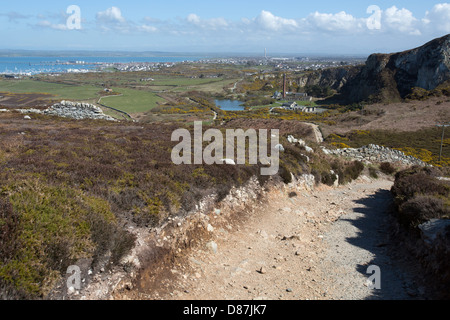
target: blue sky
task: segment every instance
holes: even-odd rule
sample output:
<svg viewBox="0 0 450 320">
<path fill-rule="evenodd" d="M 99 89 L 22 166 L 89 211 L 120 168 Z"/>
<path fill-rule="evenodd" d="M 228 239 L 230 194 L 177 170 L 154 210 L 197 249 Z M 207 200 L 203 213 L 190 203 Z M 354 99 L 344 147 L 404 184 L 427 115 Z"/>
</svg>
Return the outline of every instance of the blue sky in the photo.
<svg viewBox="0 0 450 320">
<path fill-rule="evenodd" d="M 434 38 L 450 33 L 450 4 L 442 1 L 389 1 L 381 0 L 345 1 L 317 0 L 313 1 L 235 0 L 219 1 L 207 0 L 123 1 L 92 0 L 50 1 L 20 1 L 3 3 L 0 9 L 1 49 L 64 50 L 111 50 L 144 51 L 205 52 L 242 52 L 263 53 L 266 47 L 269 53 L 299 53 L 368 54 L 374 52 L 393 52 L 418 46 Z M 67 22 L 71 15 L 66 10 L 71 4 L 80 8 L 80 29 L 69 28 Z M 367 11 L 370 6 L 375 6 L 373 10 Z"/>
</svg>

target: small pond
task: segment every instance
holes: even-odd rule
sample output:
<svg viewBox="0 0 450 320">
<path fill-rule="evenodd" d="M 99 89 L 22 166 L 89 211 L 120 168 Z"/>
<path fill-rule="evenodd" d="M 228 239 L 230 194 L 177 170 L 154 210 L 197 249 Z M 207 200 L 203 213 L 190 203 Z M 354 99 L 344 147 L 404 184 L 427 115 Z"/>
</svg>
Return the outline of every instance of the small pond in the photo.
<svg viewBox="0 0 450 320">
<path fill-rule="evenodd" d="M 243 111 L 244 109 L 244 102 L 237 100 L 215 100 L 215 105 L 225 111 Z"/>
</svg>

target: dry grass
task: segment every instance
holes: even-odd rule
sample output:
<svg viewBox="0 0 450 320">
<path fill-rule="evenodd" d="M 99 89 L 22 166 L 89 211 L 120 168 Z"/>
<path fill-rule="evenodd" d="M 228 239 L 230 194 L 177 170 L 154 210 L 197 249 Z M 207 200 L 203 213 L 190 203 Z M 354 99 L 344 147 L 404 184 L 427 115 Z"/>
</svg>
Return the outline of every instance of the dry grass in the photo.
<svg viewBox="0 0 450 320">
<path fill-rule="evenodd" d="M 391 130 L 413 132 L 425 128 L 432 127 L 441 122 L 450 122 L 450 100 L 447 96 L 446 97 L 433 98 L 423 101 L 415 101 L 387 104 L 376 104 L 365 106 L 363 112 L 357 111 L 342 114 L 329 119 L 336 122 L 332 126 L 324 124 L 322 128 L 325 135 L 329 135 L 330 133 L 343 134 L 347 133 L 353 130 Z"/>
</svg>

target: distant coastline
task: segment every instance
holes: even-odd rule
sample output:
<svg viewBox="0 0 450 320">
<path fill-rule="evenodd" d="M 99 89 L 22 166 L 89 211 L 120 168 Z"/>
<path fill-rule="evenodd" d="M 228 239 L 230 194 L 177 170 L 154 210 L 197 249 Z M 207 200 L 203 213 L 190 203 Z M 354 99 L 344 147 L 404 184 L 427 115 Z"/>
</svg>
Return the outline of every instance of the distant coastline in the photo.
<svg viewBox="0 0 450 320">
<path fill-rule="evenodd" d="M 61 50 L 26 50 L 4 49 L 0 49 L 0 57 L 74 57 L 78 56 L 87 57 L 186 57 L 205 56 L 205 54 L 193 53 L 186 52 L 186 53 L 167 52 L 149 51 L 142 52 L 114 51 L 87 51 L 79 50 L 75 51 Z"/>
<path fill-rule="evenodd" d="M 188 61 L 197 61 L 205 58 L 204 57 L 192 56 L 161 56 L 157 57 L 135 56 L 122 56 L 118 55 L 102 56 L 82 56 L 78 55 L 64 56 L 43 56 L 39 55 L 31 56 L 26 55 L 22 56 L 18 55 L 14 56 L 0 56 L 0 74 L 29 75 L 33 75 L 43 73 L 51 73 L 84 72 L 100 70 L 103 68 L 112 67 L 123 64 L 130 64 L 141 65 L 143 70 L 157 67 L 158 64 L 173 64 Z"/>
</svg>

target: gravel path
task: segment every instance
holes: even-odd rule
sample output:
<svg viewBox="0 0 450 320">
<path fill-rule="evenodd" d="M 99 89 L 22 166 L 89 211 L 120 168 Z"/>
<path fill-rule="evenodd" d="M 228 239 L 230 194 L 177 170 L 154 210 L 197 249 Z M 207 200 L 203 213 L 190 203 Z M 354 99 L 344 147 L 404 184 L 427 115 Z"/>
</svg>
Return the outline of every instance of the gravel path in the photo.
<svg viewBox="0 0 450 320">
<path fill-rule="evenodd" d="M 213 235 L 213 242 L 205 243 L 168 269 L 169 275 L 156 286 L 146 287 L 145 283 L 140 284 L 138 293 L 118 298 L 180 300 L 314 300 L 411 299 L 420 295 L 420 290 L 414 286 L 414 281 L 392 261 L 388 254 L 387 210 L 391 200 L 390 191 L 393 181 L 381 180 L 371 181 L 366 177 L 349 185 L 336 188 L 324 187 L 311 191 L 286 189 L 273 190 L 269 193 L 267 202 L 258 206 L 242 221 L 226 225 L 217 225 L 212 217 L 209 230 Z M 372 265 L 379 267 L 381 278 L 381 289 L 369 288 L 367 269 Z"/>
<path fill-rule="evenodd" d="M 418 296 L 411 276 L 400 268 L 388 255 L 389 247 L 389 237 L 387 227 L 389 223 L 388 209 L 392 200 L 389 190 L 392 184 L 388 181 L 376 181 L 372 185 L 356 184 L 350 192 L 354 194 L 364 194 L 362 198 L 357 199 L 353 197 L 346 212 L 330 229 L 324 236 L 327 247 L 323 262 L 323 267 L 328 266 L 329 270 L 329 281 L 336 289 L 332 298 L 342 300 L 382 299 L 384 300 L 409 299 L 413 296 Z M 380 276 L 378 280 L 379 288 L 372 288 L 368 285 L 375 285 L 375 279 L 368 283 L 368 277 L 372 277 L 375 267 Z M 338 190 L 336 196 L 340 193 L 344 196 L 344 191 Z M 369 269 L 369 266 L 374 266 L 374 269 Z M 371 190 L 367 191 L 368 186 Z"/>
</svg>

